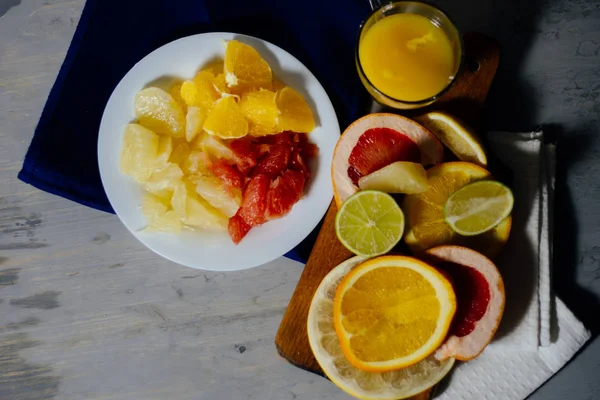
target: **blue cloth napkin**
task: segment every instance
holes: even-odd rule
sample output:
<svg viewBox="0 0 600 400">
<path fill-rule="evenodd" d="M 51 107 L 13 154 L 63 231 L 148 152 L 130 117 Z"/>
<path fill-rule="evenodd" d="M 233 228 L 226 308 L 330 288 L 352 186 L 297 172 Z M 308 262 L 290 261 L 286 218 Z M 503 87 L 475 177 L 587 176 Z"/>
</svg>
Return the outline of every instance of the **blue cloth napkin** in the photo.
<svg viewBox="0 0 600 400">
<path fill-rule="evenodd" d="M 359 25 L 369 12 L 368 2 L 364 0 L 305 0 L 299 1 L 263 0 L 148 0 L 142 1 L 88 0 L 66 57 L 45 106 L 19 175 L 21 180 L 43 190 L 99 210 L 114 213 L 102 186 L 98 169 L 97 150 L 97 138 L 101 117 L 110 95 L 120 80 L 134 64 L 155 49 L 178 38 L 194 34 L 213 31 L 227 31 L 255 36 L 273 43 L 293 54 L 311 70 L 324 87 L 333 102 L 342 128 L 358 117 L 361 110 L 368 100 L 357 76 L 354 65 L 354 49 Z M 307 260 L 318 231 L 318 227 L 304 242 L 285 256 L 303 262 Z"/>
</svg>

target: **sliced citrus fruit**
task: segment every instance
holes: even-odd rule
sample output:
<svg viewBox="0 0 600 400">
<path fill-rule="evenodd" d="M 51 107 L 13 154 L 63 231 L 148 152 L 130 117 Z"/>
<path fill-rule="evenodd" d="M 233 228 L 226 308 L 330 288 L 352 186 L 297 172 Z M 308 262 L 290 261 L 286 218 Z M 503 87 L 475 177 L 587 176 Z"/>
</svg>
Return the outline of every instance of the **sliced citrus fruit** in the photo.
<svg viewBox="0 0 600 400">
<path fill-rule="evenodd" d="M 236 214 L 242 203 L 242 194 L 240 188 L 234 188 L 226 187 L 224 183 L 219 179 L 215 177 L 210 177 L 198 177 L 194 182 L 196 185 L 196 192 L 211 205 L 224 214 L 228 218 L 232 217 Z"/>
<path fill-rule="evenodd" d="M 483 144 L 475 132 L 463 122 L 457 118 L 442 112 L 429 112 L 415 119 L 433 133 L 453 153 L 461 160 L 477 164 L 484 167 L 487 165 L 487 159 Z"/>
<path fill-rule="evenodd" d="M 511 190 L 506 186 L 501 183 L 494 181 L 479 181 L 467 185 L 459 189 L 449 197 L 444 206 L 444 214 L 445 220 L 454 231 L 461 235 L 468 236 L 478 235 L 486 232 L 492 229 L 510 215 L 514 204 L 514 198 Z"/>
<path fill-rule="evenodd" d="M 187 105 L 181 96 L 181 89 L 183 82 L 179 82 L 174 84 L 171 88 L 170 92 L 169 92 L 175 101 L 179 104 L 185 114 L 186 110 L 187 112 Z"/>
<path fill-rule="evenodd" d="M 403 206 L 407 219 L 407 230 L 404 238 L 406 243 L 414 254 L 419 254 L 429 248 L 446 244 L 456 244 L 474 249 L 491 258 L 498 254 L 508 239 L 511 225 L 511 217 L 507 218 L 491 230 L 480 235 L 467 237 L 459 235 L 444 221 L 443 207 L 450 195 L 462 187 L 470 183 L 491 178 L 490 172 L 477 165 L 465 162 L 450 162 L 437 165 L 427 170 L 428 182 L 428 190 L 422 193 L 404 196 Z"/>
<path fill-rule="evenodd" d="M 186 159 L 181 163 L 181 167 L 185 174 L 189 176 L 195 175 L 202 176 L 208 176 L 212 175 L 211 168 L 212 170 L 212 162 L 207 154 L 201 151 L 196 150 L 192 150 Z"/>
<path fill-rule="evenodd" d="M 226 82 L 230 88 L 241 89 L 259 88 L 261 87 L 271 89 L 272 75 L 270 66 L 253 47 L 235 40 L 232 40 L 227 43 L 224 62 L 224 70 Z"/>
<path fill-rule="evenodd" d="M 173 150 L 169 159 L 170 162 L 176 164 L 181 164 L 189 155 L 191 151 L 189 144 L 185 142 L 181 142 L 174 144 L 175 146 Z"/>
<path fill-rule="evenodd" d="M 233 151 L 220 139 L 205 132 L 201 132 L 195 142 L 197 148 L 208 154 L 212 159 L 220 159 L 233 160 L 234 156 Z"/>
<path fill-rule="evenodd" d="M 180 181 L 183 176 L 183 173 L 181 169 L 177 164 L 170 163 L 163 169 L 153 172 L 144 185 L 145 190 L 163 199 L 170 199 L 176 184 Z"/>
<path fill-rule="evenodd" d="M 505 294 L 503 280 L 496 266 L 488 258 L 473 250 L 464 247 L 447 245 L 436 247 L 426 251 L 424 256 L 426 260 L 432 263 L 451 277 L 457 298 L 457 310 L 448 337 L 445 342 L 436 352 L 436 358 L 443 359 L 452 357 L 464 361 L 472 359 L 481 353 L 493 337 L 498 327 L 503 314 L 505 302 Z"/>
<path fill-rule="evenodd" d="M 136 94 L 134 102 L 134 108 L 136 117 L 140 124 L 160 134 L 167 134 L 177 138 L 185 136 L 185 116 L 181 107 L 170 94 L 161 89 L 155 87 L 151 87 L 142 90 Z"/>
<path fill-rule="evenodd" d="M 305 133 L 309 133 L 313 131 L 315 127 L 315 123 L 313 114 L 309 106 L 304 98 L 298 92 L 291 88 L 286 86 L 277 93 L 277 106 L 281 112 L 279 119 L 279 131 L 289 131 Z"/>
<path fill-rule="evenodd" d="M 334 324 L 336 332 L 346 359 L 353 365 L 362 370 L 376 372 L 383 372 L 406 367 L 415 364 L 431 355 L 445 339 L 456 310 L 456 297 L 451 284 L 443 275 L 430 265 L 411 257 L 403 256 L 383 256 L 370 259 L 355 268 L 343 278 L 336 291 L 333 307 Z"/>
<path fill-rule="evenodd" d="M 179 217 L 183 223 L 190 226 L 209 229 L 222 230 L 226 230 L 228 221 L 223 214 L 208 203 L 208 202 L 197 195 L 194 185 L 189 182 L 179 182 L 175 188 L 171 202 L 173 209 Z"/>
<path fill-rule="evenodd" d="M 163 215 L 169 210 L 170 206 L 167 201 L 156 196 L 150 193 L 145 193 L 142 202 L 142 212 L 146 218 L 148 224 L 151 224 Z"/>
<path fill-rule="evenodd" d="M 332 181 L 336 203 L 339 207 L 342 202 L 358 190 L 357 182 L 360 178 L 376 171 L 396 161 L 404 161 L 419 162 L 424 165 L 438 164 L 443 158 L 443 149 L 441 143 L 426 129 L 419 124 L 407 118 L 395 114 L 375 113 L 361 118 L 350 125 L 337 142 L 332 162 L 331 171 Z"/>
<path fill-rule="evenodd" d="M 158 232 L 173 233 L 177 233 L 182 229 L 182 224 L 177 214 L 172 209 L 163 214 L 150 224 L 144 231 L 149 232 Z"/>
<path fill-rule="evenodd" d="M 246 92 L 242 94 L 240 102 L 240 107 L 243 114 L 251 123 L 251 128 L 255 136 L 259 136 L 271 133 L 275 133 L 277 129 L 278 119 L 280 112 L 277 106 L 276 98 L 277 94 L 275 92 L 264 89 L 260 89 L 254 91 Z"/>
<path fill-rule="evenodd" d="M 233 97 L 224 97 L 216 102 L 212 109 L 205 120 L 203 127 L 206 132 L 222 139 L 233 139 L 245 136 L 248 132 L 248 122 L 237 103 Z"/>
<path fill-rule="evenodd" d="M 397 193 L 412 194 L 424 192 L 427 188 L 427 175 L 423 166 L 418 163 L 403 161 L 397 161 L 386 166 L 359 179 L 358 184 L 361 190 L 367 190 L 369 189 L 382 191 L 388 193 Z"/>
<path fill-rule="evenodd" d="M 186 134 L 185 136 L 187 141 L 190 142 L 202 131 L 202 127 L 207 115 L 206 109 L 202 107 L 191 106 L 187 108 L 186 121 Z"/>
<path fill-rule="evenodd" d="M 411 366 L 401 369 L 385 372 L 369 372 L 358 369 L 348 362 L 344 355 L 341 345 L 336 333 L 333 320 L 334 314 L 334 297 L 340 281 L 355 268 L 367 259 L 357 256 L 342 263 L 330 271 L 318 287 L 311 302 L 308 314 L 307 325 L 308 340 L 314 356 L 328 378 L 337 386 L 352 396 L 362 399 L 369 399 L 390 400 L 403 399 L 420 393 L 438 383 L 451 369 L 454 363 L 454 359 L 450 358 L 444 361 L 438 361 L 431 355 Z"/>
<path fill-rule="evenodd" d="M 163 169 L 167 167 L 169 163 L 169 159 L 173 150 L 173 137 L 165 135 L 160 135 L 159 140 L 157 152 L 158 154 L 155 163 L 155 170 Z"/>
<path fill-rule="evenodd" d="M 400 240 L 404 231 L 404 214 L 394 199 L 388 194 L 379 191 L 365 190 L 357 193 L 345 201 L 337 212 L 335 223 L 336 235 L 343 245 L 355 254 L 365 256 L 374 256 L 389 252 Z"/>
<path fill-rule="evenodd" d="M 123 141 L 120 159 L 120 169 L 123 174 L 133 177 L 137 181 L 141 183 L 146 182 L 152 173 L 158 156 L 159 140 L 159 136 L 152 131 L 138 124 L 128 124 L 125 128 L 123 137 Z"/>
</svg>

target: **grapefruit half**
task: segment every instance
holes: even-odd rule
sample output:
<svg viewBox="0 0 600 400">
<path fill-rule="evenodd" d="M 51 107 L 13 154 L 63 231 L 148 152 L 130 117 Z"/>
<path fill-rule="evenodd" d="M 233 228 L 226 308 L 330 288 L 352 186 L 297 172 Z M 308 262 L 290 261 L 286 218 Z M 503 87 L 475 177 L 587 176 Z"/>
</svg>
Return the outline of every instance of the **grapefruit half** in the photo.
<svg viewBox="0 0 600 400">
<path fill-rule="evenodd" d="M 465 247 L 448 245 L 428 249 L 424 254 L 424 258 L 449 276 L 452 282 L 457 299 L 457 310 L 450 328 L 448 337 L 442 346 L 437 350 L 435 355 L 438 360 L 444 360 L 451 357 L 465 361 L 473 359 L 481 353 L 492 339 L 497 330 L 503 314 L 505 302 L 505 292 L 502 278 L 498 270 L 492 261 L 483 255 L 471 249 Z"/>
<path fill-rule="evenodd" d="M 413 120 L 395 114 L 383 113 L 373 113 L 365 116 L 352 123 L 344 132 L 338 141 L 334 153 L 331 170 L 333 189 L 338 208 L 343 201 L 359 190 L 357 183 L 358 179 L 397 161 L 406 161 L 419 162 L 424 165 L 430 165 L 440 163 L 443 159 L 443 147 L 437 138 L 428 130 Z"/>
</svg>

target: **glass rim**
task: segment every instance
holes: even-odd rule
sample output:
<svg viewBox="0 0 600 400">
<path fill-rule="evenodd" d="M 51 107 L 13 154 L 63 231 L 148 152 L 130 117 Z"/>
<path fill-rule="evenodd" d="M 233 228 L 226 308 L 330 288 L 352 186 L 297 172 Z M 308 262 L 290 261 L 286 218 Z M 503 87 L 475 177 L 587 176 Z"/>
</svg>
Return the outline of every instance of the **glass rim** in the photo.
<svg viewBox="0 0 600 400">
<path fill-rule="evenodd" d="M 399 1 L 393 1 L 376 9 L 370 11 L 370 12 L 360 26 L 358 32 L 355 49 L 355 58 L 359 73 L 375 92 L 387 100 L 411 105 L 428 104 L 436 100 L 445 94 L 454 84 L 463 64 L 465 55 L 463 38 L 455 23 L 444 10 L 426 1 L 418 0 L 403 0 Z M 363 69 L 359 55 L 359 48 L 360 40 L 365 24 L 378 12 L 397 3 L 417 3 L 431 7 L 441 13 L 450 23 L 457 33 L 460 45 L 460 60 L 455 74 L 448 84 L 438 93 L 425 99 L 413 101 L 397 99 L 384 93 L 375 86 L 369 79 Z"/>
</svg>

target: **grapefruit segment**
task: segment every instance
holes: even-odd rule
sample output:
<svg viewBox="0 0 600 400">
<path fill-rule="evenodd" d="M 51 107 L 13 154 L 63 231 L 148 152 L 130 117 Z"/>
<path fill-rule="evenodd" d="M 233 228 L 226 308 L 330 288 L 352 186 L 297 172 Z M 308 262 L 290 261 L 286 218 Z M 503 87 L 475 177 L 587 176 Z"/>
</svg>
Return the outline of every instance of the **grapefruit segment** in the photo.
<svg viewBox="0 0 600 400">
<path fill-rule="evenodd" d="M 253 143 L 245 139 L 237 139 L 230 142 L 229 146 L 233 153 L 234 162 L 237 166 L 239 170 L 243 175 L 247 175 L 252 168 L 256 166 L 259 153 L 257 146 Z"/>
<path fill-rule="evenodd" d="M 289 213 L 295 203 L 299 200 L 302 195 L 305 181 L 304 175 L 300 172 L 292 170 L 287 170 L 273 181 L 267 194 L 267 203 L 265 215 L 267 220 L 278 218 L 283 216 Z"/>
<path fill-rule="evenodd" d="M 260 174 L 253 177 L 249 182 L 243 196 L 242 204 L 239 215 L 243 219 L 245 223 L 251 226 L 256 226 L 266 222 L 265 213 L 267 202 L 267 195 L 270 184 L 269 178 L 266 175 Z"/>
<path fill-rule="evenodd" d="M 492 339 L 499 325 L 503 314 L 505 302 L 505 293 L 502 277 L 493 262 L 478 252 L 461 246 L 445 245 L 427 250 L 424 256 L 426 260 L 445 272 L 451 277 L 457 297 L 457 310 L 447 340 L 436 352 L 436 358 L 442 360 L 452 357 L 465 361 L 473 359 L 481 353 Z"/>
<path fill-rule="evenodd" d="M 359 190 L 357 184 L 358 178 L 356 172 L 366 175 L 404 157 L 412 158 L 424 165 L 439 164 L 443 159 L 443 148 L 438 139 L 427 129 L 412 120 L 398 115 L 385 113 L 374 113 L 363 117 L 351 124 L 345 131 L 338 141 L 334 153 L 331 170 L 334 195 L 338 208 L 344 200 Z M 402 144 L 390 148 L 389 144 L 397 142 Z M 361 140 L 362 136 L 369 131 L 368 137 Z M 418 152 L 417 157 L 415 147 L 410 144 L 415 143 Z M 411 159 L 402 159 L 407 162 Z M 354 150 L 358 144 L 358 150 Z"/>
<path fill-rule="evenodd" d="M 214 175 L 223 181 L 227 185 L 231 187 L 241 188 L 243 181 L 243 177 L 241 173 L 233 166 L 229 165 L 226 160 L 220 159 L 213 163 L 212 170 Z"/>
<path fill-rule="evenodd" d="M 228 231 L 231 238 L 234 243 L 237 244 L 244 238 L 251 228 L 251 226 L 246 223 L 243 218 L 239 214 L 239 210 L 238 213 L 231 218 L 230 219 L 228 225 Z"/>
<path fill-rule="evenodd" d="M 253 170 L 251 175 L 256 175 L 260 174 L 268 176 L 269 178 L 273 178 L 281 174 L 288 166 L 293 149 L 293 145 L 288 135 L 285 135 L 284 137 L 276 141 L 270 148 L 269 152 L 261 159 Z"/>
</svg>

